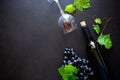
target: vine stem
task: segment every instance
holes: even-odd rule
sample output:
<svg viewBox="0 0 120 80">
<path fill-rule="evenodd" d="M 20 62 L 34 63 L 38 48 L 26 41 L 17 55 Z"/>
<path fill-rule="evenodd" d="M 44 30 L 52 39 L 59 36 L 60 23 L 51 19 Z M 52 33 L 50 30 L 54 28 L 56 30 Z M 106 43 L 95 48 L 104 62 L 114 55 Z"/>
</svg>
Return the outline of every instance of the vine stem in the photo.
<svg viewBox="0 0 120 80">
<path fill-rule="evenodd" d="M 108 18 L 110 19 L 107 19 L 105 25 L 104 25 L 102 30 L 101 33 L 103 33 L 104 32 L 106 28 L 108 23 L 109 23 L 112 18 Z"/>
</svg>

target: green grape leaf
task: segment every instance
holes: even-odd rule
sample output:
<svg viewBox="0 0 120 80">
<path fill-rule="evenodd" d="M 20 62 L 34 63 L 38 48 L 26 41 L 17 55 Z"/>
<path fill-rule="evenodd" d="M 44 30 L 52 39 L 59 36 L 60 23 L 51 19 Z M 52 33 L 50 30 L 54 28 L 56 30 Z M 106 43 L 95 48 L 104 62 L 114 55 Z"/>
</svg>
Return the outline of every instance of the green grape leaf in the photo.
<svg viewBox="0 0 120 80">
<path fill-rule="evenodd" d="M 112 46 L 112 42 L 110 36 L 110 34 L 106 34 L 106 35 L 101 34 L 97 39 L 97 41 L 100 45 L 104 45 L 106 49 L 110 49 Z"/>
<path fill-rule="evenodd" d="M 66 5 L 64 12 L 65 11 L 69 13 L 73 13 L 76 9 L 73 5 L 74 4 L 70 4 Z"/>
<path fill-rule="evenodd" d="M 100 33 L 100 26 L 98 25 L 92 25 L 95 32 L 98 34 Z"/>
<path fill-rule="evenodd" d="M 78 72 L 77 68 L 71 65 L 65 65 L 64 70 L 70 73 L 72 73 L 77 74 L 77 70 Z"/>
<path fill-rule="evenodd" d="M 76 80 L 78 78 L 76 77 L 78 76 L 74 75 L 78 73 L 78 69 L 75 67 L 71 65 L 66 65 L 63 67 L 58 68 L 58 71 L 62 77 L 63 80 Z"/>
<path fill-rule="evenodd" d="M 95 21 L 95 23 L 100 24 L 102 23 L 102 20 L 100 18 L 96 18 Z"/>
<path fill-rule="evenodd" d="M 78 10 L 83 11 L 85 9 L 87 9 L 91 7 L 90 2 L 90 0 L 74 0 L 74 5 Z"/>
</svg>

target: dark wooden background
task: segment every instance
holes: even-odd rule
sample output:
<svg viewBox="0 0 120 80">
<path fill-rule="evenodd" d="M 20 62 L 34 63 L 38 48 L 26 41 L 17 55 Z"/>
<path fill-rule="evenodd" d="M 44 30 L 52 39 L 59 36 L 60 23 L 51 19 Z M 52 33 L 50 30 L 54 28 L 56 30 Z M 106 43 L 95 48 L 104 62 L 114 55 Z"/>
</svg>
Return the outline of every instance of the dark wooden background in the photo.
<svg viewBox="0 0 120 80">
<path fill-rule="evenodd" d="M 79 22 L 85 19 L 93 35 L 95 34 L 93 31 L 91 26 L 93 23 L 92 16 L 99 17 L 103 17 L 112 18 L 111 22 L 106 26 L 108 26 L 104 33 L 111 33 L 111 38 L 113 42 L 113 46 L 111 50 L 107 52 L 107 53 L 103 51 L 103 53 L 105 53 L 108 55 L 106 60 L 110 74 L 112 80 L 120 80 L 119 78 L 120 72 L 120 51 L 119 53 L 120 45 L 120 19 L 119 15 L 120 13 L 119 4 L 119 0 L 91 0 L 92 8 L 81 13 L 75 16 L 78 27 L 75 31 L 69 34 L 65 35 L 59 30 L 58 26 L 57 21 L 60 15 L 59 11 L 55 3 L 50 4 L 46 1 L 48 0 L 0 0 L 0 80 L 59 80 L 61 79 L 57 71 L 57 68 L 61 65 L 63 57 L 63 51 L 65 47 L 73 47 L 77 53 L 80 57 L 86 57 L 86 43 L 80 28 L 79 26 Z M 66 4 L 71 3 L 74 1 L 72 0 L 60 0 L 60 2 L 63 8 L 64 8 Z"/>
</svg>

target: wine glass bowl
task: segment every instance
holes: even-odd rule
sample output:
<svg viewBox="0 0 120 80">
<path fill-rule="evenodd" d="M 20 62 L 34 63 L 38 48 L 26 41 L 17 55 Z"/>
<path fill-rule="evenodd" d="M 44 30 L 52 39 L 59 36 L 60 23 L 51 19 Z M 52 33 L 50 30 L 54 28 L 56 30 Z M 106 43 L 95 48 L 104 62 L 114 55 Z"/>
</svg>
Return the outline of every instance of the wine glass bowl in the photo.
<svg viewBox="0 0 120 80">
<path fill-rule="evenodd" d="M 66 13 L 62 15 L 59 17 L 58 23 L 59 27 L 63 30 L 65 34 L 68 33 L 72 32 L 73 31 L 77 28 L 77 23 L 76 25 L 75 18 L 71 15 Z"/>
</svg>

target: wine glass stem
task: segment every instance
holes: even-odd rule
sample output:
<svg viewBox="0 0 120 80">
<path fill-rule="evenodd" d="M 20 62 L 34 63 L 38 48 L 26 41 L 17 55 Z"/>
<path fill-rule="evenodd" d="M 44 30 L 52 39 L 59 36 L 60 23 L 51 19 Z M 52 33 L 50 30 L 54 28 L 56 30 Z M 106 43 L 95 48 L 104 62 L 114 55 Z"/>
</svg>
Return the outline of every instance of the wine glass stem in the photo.
<svg viewBox="0 0 120 80">
<path fill-rule="evenodd" d="M 64 13 L 63 9 L 62 9 L 60 4 L 59 1 L 60 0 L 54 0 L 56 3 L 60 11 L 61 15 L 65 14 Z"/>
</svg>

